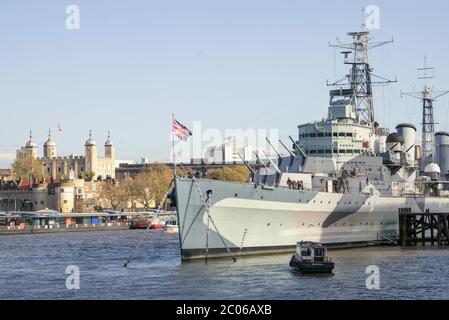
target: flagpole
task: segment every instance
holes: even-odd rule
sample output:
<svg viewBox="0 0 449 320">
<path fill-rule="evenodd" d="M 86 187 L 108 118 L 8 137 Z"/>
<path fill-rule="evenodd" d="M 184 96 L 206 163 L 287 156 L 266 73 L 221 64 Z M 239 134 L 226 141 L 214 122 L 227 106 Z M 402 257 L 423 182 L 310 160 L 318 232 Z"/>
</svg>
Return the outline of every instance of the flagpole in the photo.
<svg viewBox="0 0 449 320">
<path fill-rule="evenodd" d="M 172 138 L 172 153 L 174 168 L 174 177 L 176 177 L 176 167 L 175 150 L 175 136 L 173 130 L 174 121 L 175 121 L 174 113 L 172 113 L 172 122 L 171 126 L 172 126 L 171 132 Z"/>
</svg>

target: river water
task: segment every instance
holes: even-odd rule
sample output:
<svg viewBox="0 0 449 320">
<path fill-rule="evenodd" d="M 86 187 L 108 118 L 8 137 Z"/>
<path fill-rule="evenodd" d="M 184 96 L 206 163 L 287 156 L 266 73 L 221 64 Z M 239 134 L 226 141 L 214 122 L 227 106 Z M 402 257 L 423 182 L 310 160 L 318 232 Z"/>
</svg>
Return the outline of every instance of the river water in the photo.
<svg viewBox="0 0 449 320">
<path fill-rule="evenodd" d="M 203 262 L 180 263 L 178 236 L 174 234 L 167 234 L 162 231 L 150 231 L 146 242 L 133 262 L 125 269 L 123 265 L 136 243 L 142 239 L 145 231 L 120 231 L 7 236 L 0 237 L 0 299 L 160 299 L 164 300 L 181 299 L 261 299 L 265 300 L 292 299 L 449 299 L 449 249 L 402 249 L 398 247 L 376 247 L 357 249 L 330 251 L 330 255 L 336 263 L 335 274 L 331 276 L 303 276 L 292 273 L 288 266 L 291 255 L 276 255 L 240 258 L 235 264 L 231 259 L 210 260 L 207 265 Z M 66 289 L 66 268 L 70 265 L 76 265 L 80 271 L 80 290 L 70 290 Z M 380 271 L 380 290 L 370 290 L 366 289 L 366 267 L 376 265 Z"/>
</svg>

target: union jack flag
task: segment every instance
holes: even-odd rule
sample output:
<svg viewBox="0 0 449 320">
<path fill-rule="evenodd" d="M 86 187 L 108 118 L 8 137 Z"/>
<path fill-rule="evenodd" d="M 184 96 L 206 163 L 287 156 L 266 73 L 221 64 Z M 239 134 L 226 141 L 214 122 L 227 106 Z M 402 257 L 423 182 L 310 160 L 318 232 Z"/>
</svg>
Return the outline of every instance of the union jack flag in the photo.
<svg viewBox="0 0 449 320">
<path fill-rule="evenodd" d="M 62 132 L 62 128 L 60 123 L 58 121 L 57 126 L 57 131 Z"/>
<path fill-rule="evenodd" d="M 188 137 L 192 136 L 192 132 L 186 127 L 182 124 L 176 120 L 174 120 L 173 123 L 173 133 L 177 136 L 183 141 L 185 141 L 189 138 Z"/>
</svg>

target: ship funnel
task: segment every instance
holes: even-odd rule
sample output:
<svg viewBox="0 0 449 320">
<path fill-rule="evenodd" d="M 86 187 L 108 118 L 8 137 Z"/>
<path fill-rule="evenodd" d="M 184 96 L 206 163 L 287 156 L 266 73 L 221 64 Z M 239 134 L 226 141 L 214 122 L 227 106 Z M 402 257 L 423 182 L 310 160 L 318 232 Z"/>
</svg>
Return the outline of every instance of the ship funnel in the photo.
<svg viewBox="0 0 449 320">
<path fill-rule="evenodd" d="M 435 161 L 440 167 L 442 176 L 446 176 L 449 172 L 449 133 L 440 131 L 440 132 L 435 133 Z"/>
<path fill-rule="evenodd" d="M 396 129 L 398 134 L 403 137 L 404 142 L 403 146 L 406 153 L 406 160 L 409 165 L 414 165 L 415 163 L 415 152 L 416 136 L 416 132 L 417 130 L 415 126 L 411 124 L 403 123 L 398 125 L 397 124 Z"/>
</svg>

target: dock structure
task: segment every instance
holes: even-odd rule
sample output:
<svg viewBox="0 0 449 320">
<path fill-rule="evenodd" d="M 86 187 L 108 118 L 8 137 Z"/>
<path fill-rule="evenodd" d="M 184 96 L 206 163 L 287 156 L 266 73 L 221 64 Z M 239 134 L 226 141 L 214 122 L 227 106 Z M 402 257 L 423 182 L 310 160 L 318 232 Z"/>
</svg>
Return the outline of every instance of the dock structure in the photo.
<svg viewBox="0 0 449 320">
<path fill-rule="evenodd" d="M 449 246 L 449 213 L 436 213 L 427 212 L 423 213 L 399 213 L 399 245 L 404 246 L 417 246 L 419 245 L 424 246 L 428 245 L 437 246 Z"/>
</svg>

